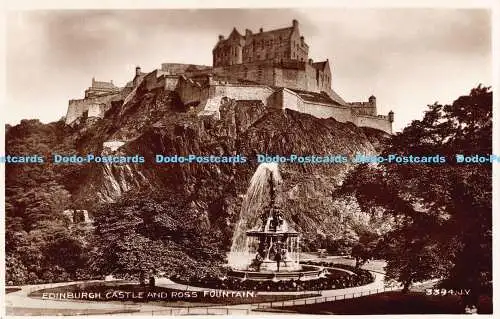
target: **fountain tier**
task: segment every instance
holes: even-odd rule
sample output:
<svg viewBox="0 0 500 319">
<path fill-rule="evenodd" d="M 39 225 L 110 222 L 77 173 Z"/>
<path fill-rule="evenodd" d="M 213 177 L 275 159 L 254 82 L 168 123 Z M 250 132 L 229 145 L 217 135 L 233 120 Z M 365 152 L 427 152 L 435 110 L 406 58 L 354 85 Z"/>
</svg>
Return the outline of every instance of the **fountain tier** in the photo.
<svg viewBox="0 0 500 319">
<path fill-rule="evenodd" d="M 303 267 L 300 263 L 300 235 L 289 226 L 276 200 L 276 190 L 281 179 L 274 178 L 280 174 L 275 166 L 271 172 L 273 174 L 264 174 L 260 166 L 253 178 L 247 195 L 255 193 L 252 189 L 257 174 L 262 178 L 258 181 L 260 198 L 264 198 L 261 191 L 266 188 L 269 192 L 270 203 L 263 210 L 260 216 L 260 226 L 244 232 L 239 229 L 239 240 L 241 248 L 237 251 L 232 250 L 230 254 L 230 264 L 232 268 L 228 275 L 242 279 L 263 280 L 318 279 L 323 273 L 322 267 L 312 266 Z M 254 203 L 258 207 L 265 207 L 261 203 Z M 246 215 L 246 221 L 250 220 L 252 216 Z M 263 187 L 263 184 L 268 184 L 268 187 Z M 241 238 L 245 239 L 242 244 Z M 233 262 L 238 259 L 238 263 Z M 241 219 L 239 225 L 242 225 Z"/>
</svg>

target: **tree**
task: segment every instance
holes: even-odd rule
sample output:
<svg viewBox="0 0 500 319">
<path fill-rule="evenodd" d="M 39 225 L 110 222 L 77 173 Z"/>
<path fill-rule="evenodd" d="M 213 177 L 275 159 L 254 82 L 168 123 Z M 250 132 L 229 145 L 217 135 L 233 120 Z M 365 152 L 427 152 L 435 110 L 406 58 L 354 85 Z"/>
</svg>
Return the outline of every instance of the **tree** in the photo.
<svg viewBox="0 0 500 319">
<path fill-rule="evenodd" d="M 116 203 L 104 204 L 99 207 L 95 215 L 95 224 L 94 249 L 90 263 L 92 271 L 101 275 L 114 274 L 126 277 L 144 278 L 146 274 L 153 272 L 163 272 L 169 275 L 180 274 L 189 275 L 201 271 L 212 263 L 221 264 L 225 256 L 219 238 L 220 234 L 204 224 L 204 217 L 189 209 L 189 202 L 178 195 L 175 202 L 162 194 L 161 199 L 153 193 L 146 196 L 139 196 L 135 194 L 129 194 Z"/>
<path fill-rule="evenodd" d="M 377 234 L 369 231 L 365 231 L 360 234 L 358 242 L 352 247 L 351 255 L 356 261 L 355 267 L 359 268 L 369 260 L 377 255 L 377 245 L 380 238 L 381 237 Z"/>
<path fill-rule="evenodd" d="M 387 234 L 379 245 L 381 252 L 388 263 L 386 277 L 403 282 L 406 292 L 413 282 L 439 277 L 447 278 L 443 283 L 448 287 L 472 287 L 477 295 L 491 286 L 491 232 L 492 228 L 491 193 L 492 171 L 491 164 L 464 165 L 455 163 L 455 154 L 491 154 L 492 114 L 492 94 L 489 88 L 480 86 L 470 91 L 470 95 L 460 97 L 450 105 L 431 104 L 422 120 L 414 121 L 400 133 L 393 136 L 382 155 L 394 154 L 404 156 L 430 156 L 441 155 L 446 158 L 446 164 L 403 164 L 361 165 L 349 175 L 338 195 L 354 195 L 364 211 L 371 212 L 380 209 L 395 218 L 395 228 Z"/>
</svg>

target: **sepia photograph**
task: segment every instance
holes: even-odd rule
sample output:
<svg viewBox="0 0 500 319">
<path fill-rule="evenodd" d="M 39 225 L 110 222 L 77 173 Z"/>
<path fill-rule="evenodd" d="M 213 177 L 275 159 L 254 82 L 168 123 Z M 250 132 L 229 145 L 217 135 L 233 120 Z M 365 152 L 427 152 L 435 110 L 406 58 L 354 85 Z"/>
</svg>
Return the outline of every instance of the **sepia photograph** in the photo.
<svg viewBox="0 0 500 319">
<path fill-rule="evenodd" d="M 493 145 L 493 91 L 498 71 L 494 62 L 493 6 L 463 7 L 328 6 L 244 7 L 10 9 L 5 12 L 5 106 L 2 113 L 5 150 L 0 155 L 0 165 L 5 172 L 4 309 L 6 316 L 134 316 L 407 315 L 493 315 L 493 169 L 500 161 Z"/>
</svg>

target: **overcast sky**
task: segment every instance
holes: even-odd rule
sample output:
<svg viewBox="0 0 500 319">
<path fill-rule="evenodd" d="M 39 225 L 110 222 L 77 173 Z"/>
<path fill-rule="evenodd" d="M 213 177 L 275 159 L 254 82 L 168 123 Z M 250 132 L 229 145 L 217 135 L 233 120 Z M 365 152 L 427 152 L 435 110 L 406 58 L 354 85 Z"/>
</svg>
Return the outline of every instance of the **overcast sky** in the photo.
<svg viewBox="0 0 500 319">
<path fill-rule="evenodd" d="M 398 131 L 414 119 L 420 119 L 427 105 L 436 102 L 449 103 L 479 84 L 492 85 L 490 13 L 483 9 L 361 9 L 318 8 L 291 10 L 277 9 L 254 10 L 232 9 L 209 10 L 73 11 L 34 11 L 10 12 L 7 21 L 7 123 L 16 124 L 21 119 L 37 118 L 44 122 L 54 121 L 65 115 L 69 98 L 82 98 L 94 75 L 97 80 L 113 80 L 118 85 L 123 85 L 133 77 L 135 66 L 139 65 L 148 72 L 166 62 L 174 62 L 211 65 L 212 57 L 211 52 L 219 34 L 228 35 L 234 26 L 243 34 L 246 27 L 256 32 L 261 26 L 266 30 L 290 26 L 292 19 L 299 19 L 301 32 L 310 48 L 309 56 L 317 61 L 329 58 L 332 69 L 332 88 L 347 101 L 366 101 L 371 94 L 377 97 L 379 115 L 392 110 L 396 113 L 394 127 Z"/>
</svg>

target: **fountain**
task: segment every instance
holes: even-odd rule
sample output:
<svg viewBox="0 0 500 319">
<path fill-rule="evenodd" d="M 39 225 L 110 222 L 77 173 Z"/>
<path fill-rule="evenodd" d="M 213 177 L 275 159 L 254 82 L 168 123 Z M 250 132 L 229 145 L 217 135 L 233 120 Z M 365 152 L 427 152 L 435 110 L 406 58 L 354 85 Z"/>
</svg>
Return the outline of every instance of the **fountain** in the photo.
<svg viewBox="0 0 500 319">
<path fill-rule="evenodd" d="M 363 285 L 372 282 L 374 277 L 366 270 L 353 267 L 324 261 L 316 262 L 311 261 L 301 262 L 300 257 L 300 235 L 287 221 L 282 206 L 281 178 L 277 163 L 265 163 L 259 165 L 252 178 L 241 208 L 240 217 L 233 234 L 231 250 L 228 255 L 228 267 L 224 267 L 225 274 L 221 276 L 215 275 L 193 276 L 186 278 L 176 275 L 171 277 L 172 281 L 196 287 L 235 291 L 279 291 L 283 293 L 290 292 L 295 295 L 296 291 L 316 291 L 324 289 L 340 289 L 357 285 Z"/>
<path fill-rule="evenodd" d="M 300 238 L 299 233 L 292 229 L 286 221 L 278 200 L 281 179 L 277 163 L 260 164 L 251 180 L 240 214 L 240 218 L 234 234 L 232 246 L 228 258 L 231 269 L 228 274 L 229 277 L 238 278 L 245 280 L 303 280 L 316 279 L 323 276 L 324 272 L 322 267 L 300 264 Z"/>
</svg>

